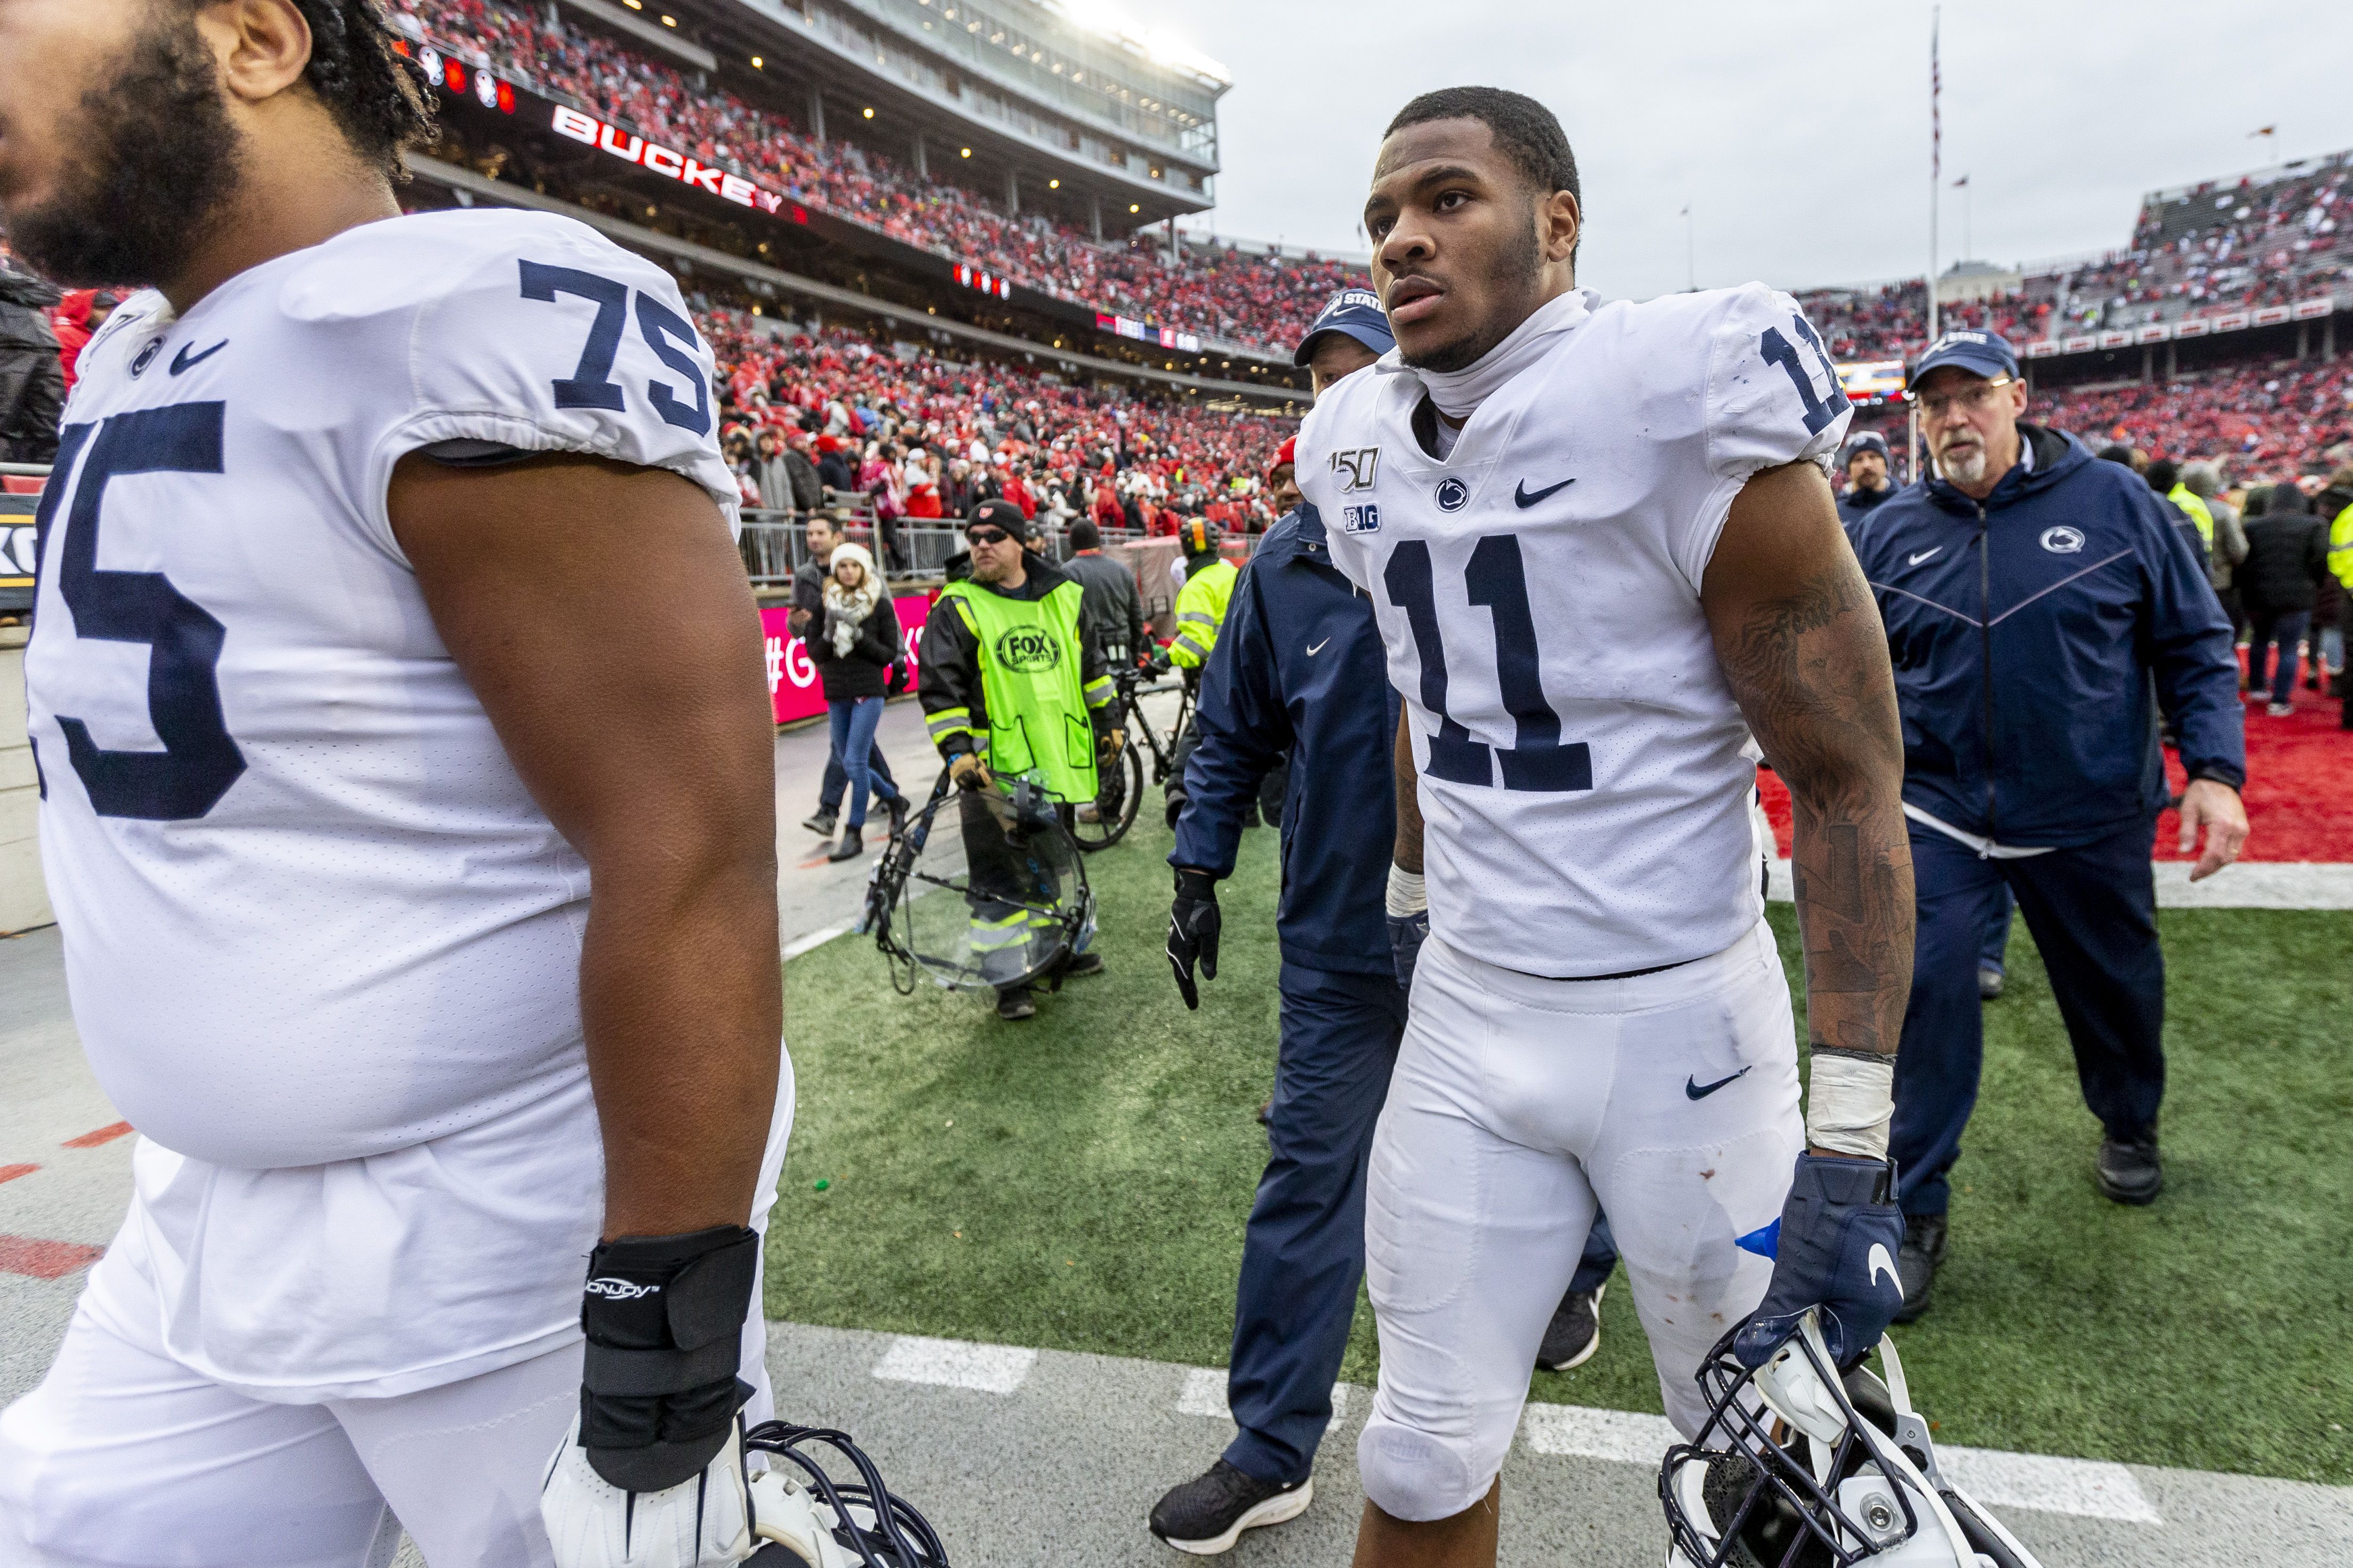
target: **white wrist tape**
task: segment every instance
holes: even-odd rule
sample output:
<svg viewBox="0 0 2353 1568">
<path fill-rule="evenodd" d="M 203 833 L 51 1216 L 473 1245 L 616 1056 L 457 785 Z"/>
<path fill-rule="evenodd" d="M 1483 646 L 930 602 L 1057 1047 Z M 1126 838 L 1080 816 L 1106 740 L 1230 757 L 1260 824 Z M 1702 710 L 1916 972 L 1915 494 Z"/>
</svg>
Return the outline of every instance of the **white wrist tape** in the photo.
<svg viewBox="0 0 2353 1568">
<path fill-rule="evenodd" d="M 1885 1159 L 1892 1115 L 1893 1058 L 1866 1059 L 1851 1055 L 1817 1052 L 1811 1059 L 1807 1110 L 1808 1142 L 1813 1147 L 1863 1159 Z"/>
<path fill-rule="evenodd" d="M 1423 912 L 1428 908 L 1423 874 L 1406 871 L 1393 863 L 1389 869 L 1386 896 L 1386 910 L 1390 916 L 1402 918 Z"/>
</svg>

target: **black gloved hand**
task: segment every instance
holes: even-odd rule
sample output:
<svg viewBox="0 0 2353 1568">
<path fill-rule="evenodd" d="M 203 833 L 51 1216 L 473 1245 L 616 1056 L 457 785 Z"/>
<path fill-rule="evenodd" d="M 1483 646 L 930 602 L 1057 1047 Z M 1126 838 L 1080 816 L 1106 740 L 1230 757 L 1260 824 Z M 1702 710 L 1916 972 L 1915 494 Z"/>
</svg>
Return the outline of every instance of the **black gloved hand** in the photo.
<svg viewBox="0 0 2353 1568">
<path fill-rule="evenodd" d="M 1426 908 L 1409 915 L 1388 914 L 1386 921 L 1395 977 L 1400 989 L 1410 992 L 1419 952 L 1429 933 L 1430 917 Z"/>
<path fill-rule="evenodd" d="M 1221 914 L 1216 897 L 1216 879 L 1205 870 L 1179 868 L 1176 872 L 1176 891 L 1166 947 L 1177 986 L 1188 1010 L 1198 1010 L 1198 989 L 1193 974 L 1197 962 L 1203 978 L 1216 979 Z"/>
<path fill-rule="evenodd" d="M 678 1485 L 700 1473 L 734 1433 L 734 1415 L 753 1390 L 737 1376 L 759 1253 L 757 1234 L 740 1225 L 671 1236 L 623 1237 L 601 1243 L 591 1252 L 581 1319 L 586 1339 L 579 1440 L 594 1470 L 616 1488 L 648 1493 Z"/>
<path fill-rule="evenodd" d="M 1894 1200 L 1895 1171 L 1893 1162 L 1807 1152 L 1799 1153 L 1791 1189 L 1773 1235 L 1775 1267 L 1763 1301 L 1734 1338 L 1734 1352 L 1748 1367 L 1762 1366 L 1798 1327 L 1806 1310 L 1819 1306 L 1824 1345 L 1842 1371 L 1851 1369 L 1876 1347 L 1904 1300 L 1896 1261 L 1904 1239 L 1904 1217 Z"/>
<path fill-rule="evenodd" d="M 893 661 L 889 668 L 886 682 L 886 696 L 896 696 L 906 690 L 911 683 L 912 674 L 909 663 L 904 658 Z"/>
</svg>

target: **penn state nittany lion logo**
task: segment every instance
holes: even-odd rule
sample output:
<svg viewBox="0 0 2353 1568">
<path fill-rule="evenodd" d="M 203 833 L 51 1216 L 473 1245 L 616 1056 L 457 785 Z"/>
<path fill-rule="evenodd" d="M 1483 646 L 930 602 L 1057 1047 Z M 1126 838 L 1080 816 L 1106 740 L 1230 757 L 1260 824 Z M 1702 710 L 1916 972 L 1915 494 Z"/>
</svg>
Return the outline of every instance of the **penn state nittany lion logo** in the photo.
<svg viewBox="0 0 2353 1568">
<path fill-rule="evenodd" d="M 1060 662 L 1061 651 L 1058 641 L 1044 629 L 1033 626 L 1014 626 L 1002 633 L 995 646 L 996 658 L 1002 668 L 1016 673 L 1035 674 L 1053 669 Z"/>
</svg>

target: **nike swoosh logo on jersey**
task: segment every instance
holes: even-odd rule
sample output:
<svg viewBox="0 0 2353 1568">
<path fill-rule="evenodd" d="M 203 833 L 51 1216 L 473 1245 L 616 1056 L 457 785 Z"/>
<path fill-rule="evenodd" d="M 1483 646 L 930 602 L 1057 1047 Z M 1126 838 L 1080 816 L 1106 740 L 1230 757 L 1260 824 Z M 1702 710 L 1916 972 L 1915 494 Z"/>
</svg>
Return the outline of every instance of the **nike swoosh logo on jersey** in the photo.
<svg viewBox="0 0 2353 1568">
<path fill-rule="evenodd" d="M 1524 480 L 1520 481 L 1514 491 L 1514 502 L 1519 509 L 1525 509 L 1535 505 L 1575 482 L 1575 479 L 1571 478 L 1532 493 L 1526 488 Z"/>
<path fill-rule="evenodd" d="M 1874 1286 L 1883 1271 L 1891 1283 L 1894 1284 L 1899 1297 L 1904 1296 L 1900 1278 L 1894 1262 L 1883 1244 L 1873 1243 L 1867 1255 L 1869 1279 Z"/>
<path fill-rule="evenodd" d="M 1704 1086 L 1697 1085 L 1694 1078 L 1687 1076 L 1685 1091 L 1688 1099 L 1695 1101 L 1703 1099 L 1746 1075 L 1752 1068 L 1744 1067 L 1739 1071 Z"/>
<path fill-rule="evenodd" d="M 1328 636 L 1324 641 L 1307 647 L 1306 652 L 1311 658 L 1320 652 L 1321 648 L 1328 645 L 1331 639 Z"/>
<path fill-rule="evenodd" d="M 1937 546 L 1925 552 L 1915 553 L 1907 557 L 1907 564 L 1915 566 L 1941 552 L 1943 546 Z"/>
<path fill-rule="evenodd" d="M 191 344 L 183 344 L 168 366 L 169 374 L 175 376 L 216 353 L 227 346 L 228 340 L 223 340 L 200 353 L 190 353 Z"/>
</svg>

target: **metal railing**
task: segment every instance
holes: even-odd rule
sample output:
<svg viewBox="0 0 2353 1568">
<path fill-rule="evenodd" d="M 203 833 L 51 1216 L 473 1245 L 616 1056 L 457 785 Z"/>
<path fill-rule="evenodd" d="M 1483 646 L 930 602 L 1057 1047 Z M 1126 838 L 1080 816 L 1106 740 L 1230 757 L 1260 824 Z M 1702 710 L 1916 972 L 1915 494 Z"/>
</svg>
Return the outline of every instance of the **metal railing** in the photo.
<svg viewBox="0 0 2353 1568">
<path fill-rule="evenodd" d="M 756 587 L 788 587 L 797 570 L 810 559 L 806 540 L 807 524 L 811 515 L 830 516 L 848 539 L 868 549 L 888 578 L 898 581 L 937 582 L 944 579 L 946 562 L 965 550 L 959 521 L 899 519 L 886 524 L 876 518 L 870 501 L 860 507 L 830 506 L 815 512 L 746 508 L 743 512 L 739 548 L 750 582 Z M 1035 547 L 1058 562 L 1068 555 L 1063 529 L 1043 526 Z M 1124 528 L 1101 531 L 1103 545 L 1109 549 L 1155 537 Z M 1261 536 L 1252 534 L 1238 539 L 1245 557 L 1255 551 Z"/>
</svg>

